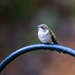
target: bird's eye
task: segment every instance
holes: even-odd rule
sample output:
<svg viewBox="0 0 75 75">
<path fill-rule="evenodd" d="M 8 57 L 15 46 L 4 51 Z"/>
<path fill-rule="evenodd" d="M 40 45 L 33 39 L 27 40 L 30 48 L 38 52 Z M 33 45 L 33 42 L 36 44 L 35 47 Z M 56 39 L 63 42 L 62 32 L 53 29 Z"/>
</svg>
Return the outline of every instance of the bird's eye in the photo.
<svg viewBox="0 0 75 75">
<path fill-rule="evenodd" d="M 40 28 L 44 29 L 46 28 L 42 27 Z"/>
</svg>

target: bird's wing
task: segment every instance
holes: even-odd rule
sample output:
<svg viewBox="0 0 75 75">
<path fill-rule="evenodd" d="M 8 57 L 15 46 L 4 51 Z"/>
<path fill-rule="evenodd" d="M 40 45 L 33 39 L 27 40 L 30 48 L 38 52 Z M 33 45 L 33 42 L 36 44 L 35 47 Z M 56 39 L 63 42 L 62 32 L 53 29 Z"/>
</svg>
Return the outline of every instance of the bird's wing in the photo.
<svg viewBox="0 0 75 75">
<path fill-rule="evenodd" d="M 49 30 L 51 35 L 51 38 L 54 44 L 58 44 L 56 40 L 55 34 L 54 34 L 52 30 Z"/>
</svg>

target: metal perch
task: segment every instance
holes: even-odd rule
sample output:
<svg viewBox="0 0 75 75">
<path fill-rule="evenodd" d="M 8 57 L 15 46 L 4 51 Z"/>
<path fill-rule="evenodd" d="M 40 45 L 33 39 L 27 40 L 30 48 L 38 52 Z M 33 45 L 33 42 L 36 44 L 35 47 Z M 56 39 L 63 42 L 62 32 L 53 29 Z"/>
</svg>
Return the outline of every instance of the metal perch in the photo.
<svg viewBox="0 0 75 75">
<path fill-rule="evenodd" d="M 55 51 L 53 50 L 60 52 L 58 53 L 62 52 L 66 54 L 68 54 L 75 57 L 75 50 L 71 49 L 71 48 L 60 45 L 56 44 L 34 44 L 32 45 L 26 46 L 17 50 L 4 59 L 0 64 L 0 74 L 3 70 L 3 68 L 4 70 L 6 66 L 12 61 L 18 57 L 23 54 L 31 51 L 42 50 L 48 50 Z"/>
</svg>

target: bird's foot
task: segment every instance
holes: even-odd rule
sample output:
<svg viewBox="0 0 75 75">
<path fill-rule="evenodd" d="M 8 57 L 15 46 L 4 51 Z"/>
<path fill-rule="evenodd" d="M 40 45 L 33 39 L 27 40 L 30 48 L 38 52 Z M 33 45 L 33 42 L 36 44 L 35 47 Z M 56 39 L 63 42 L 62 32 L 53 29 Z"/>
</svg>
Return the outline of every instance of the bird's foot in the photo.
<svg viewBox="0 0 75 75">
<path fill-rule="evenodd" d="M 48 44 L 49 45 L 51 43 L 40 43 L 43 44 Z"/>
<path fill-rule="evenodd" d="M 49 44 L 53 45 L 55 43 L 52 42 L 50 43 L 42 43 L 40 44 L 45 44 L 49 45 Z"/>
</svg>

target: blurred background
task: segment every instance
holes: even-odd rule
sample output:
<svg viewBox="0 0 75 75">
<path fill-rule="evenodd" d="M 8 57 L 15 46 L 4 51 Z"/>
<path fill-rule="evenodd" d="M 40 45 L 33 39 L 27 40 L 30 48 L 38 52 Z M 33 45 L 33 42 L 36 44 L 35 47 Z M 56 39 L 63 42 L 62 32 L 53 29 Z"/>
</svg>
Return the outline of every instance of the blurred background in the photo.
<svg viewBox="0 0 75 75">
<path fill-rule="evenodd" d="M 75 0 L 0 0 L 0 62 L 10 54 L 20 48 L 28 45 L 40 43 L 37 36 L 37 29 L 35 29 L 28 26 L 36 26 L 43 23 L 48 25 L 54 32 L 56 36 L 58 43 L 62 45 L 67 46 L 71 48 L 75 49 Z M 62 53 L 52 52 L 48 50 L 47 51 L 43 50 L 42 51 L 40 50 L 41 51 L 36 51 L 30 52 L 21 56 L 9 64 L 6 68 L 2 73 L 2 75 L 75 75 L 75 61 L 74 57 L 71 56 L 66 54 L 66 55 Z"/>
</svg>

